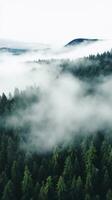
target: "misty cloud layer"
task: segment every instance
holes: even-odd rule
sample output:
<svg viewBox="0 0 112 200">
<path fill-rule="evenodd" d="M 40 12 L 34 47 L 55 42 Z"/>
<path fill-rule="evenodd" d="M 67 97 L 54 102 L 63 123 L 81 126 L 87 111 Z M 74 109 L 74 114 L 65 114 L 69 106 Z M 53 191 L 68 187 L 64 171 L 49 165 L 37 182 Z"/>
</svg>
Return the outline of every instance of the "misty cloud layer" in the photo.
<svg viewBox="0 0 112 200">
<path fill-rule="evenodd" d="M 91 94 L 88 94 L 88 84 L 84 82 L 80 81 L 76 78 L 72 77 L 73 76 L 68 74 L 66 75 L 62 75 L 58 78 L 52 81 L 46 86 L 42 92 L 40 88 L 41 94 L 39 102 L 34 104 L 25 111 L 19 110 L 11 117 L 9 117 L 8 122 L 11 126 L 15 125 L 19 127 L 21 123 L 25 126 L 28 122 L 31 126 L 30 132 L 26 143 L 21 145 L 30 150 L 48 151 L 60 144 L 64 145 L 73 140 L 74 136 L 77 134 L 86 134 L 90 133 L 94 134 L 97 131 L 107 129 L 112 129 L 112 91 L 110 90 L 112 83 L 112 77 L 103 80 L 96 88 L 95 93 Z"/>
<path fill-rule="evenodd" d="M 87 93 L 90 86 L 90 83 L 79 80 L 78 78 L 69 73 L 62 73 L 59 63 L 62 61 L 59 60 L 53 64 L 32 62 L 36 59 L 37 60 L 40 55 L 32 53 L 19 56 L 15 56 L 7 54 L 3 54 L 0 58 L 0 92 L 5 90 L 7 93 L 14 90 L 14 87 L 18 87 L 22 91 L 26 86 L 35 85 L 39 87 L 40 94 L 39 101 L 33 104 L 24 111 L 18 109 L 13 115 L 8 117 L 7 121 L 7 125 L 19 127 L 21 123 L 24 127 L 27 122 L 30 126 L 30 131 L 28 135 L 26 143 L 22 143 L 22 147 L 31 150 L 48 151 L 60 144 L 66 144 L 71 141 L 75 135 L 80 133 L 83 134 L 94 133 L 94 132 L 108 128 L 108 129 L 112 129 L 112 93 L 111 89 L 112 83 L 112 78 L 110 75 L 107 79 L 106 77 L 100 78 L 100 82 L 95 85 L 95 91 L 92 93 Z"/>
<path fill-rule="evenodd" d="M 40 83 L 45 84 L 46 80 L 44 79 L 49 79 L 49 74 L 53 71 L 57 72 L 58 74 L 58 65 L 56 63 L 51 66 L 50 66 L 43 64 L 43 66 L 36 63 L 33 61 L 37 61 L 40 59 L 48 60 L 49 59 L 56 59 L 59 61 L 62 59 L 69 59 L 73 60 L 78 58 L 92 54 L 102 53 L 103 52 L 111 49 L 112 45 L 112 41 L 100 41 L 98 42 L 90 45 L 84 46 L 84 45 L 77 47 L 71 48 L 67 48 L 55 49 L 47 48 L 47 46 L 41 45 L 37 46 L 31 45 L 22 44 L 18 44 L 12 43 L 12 47 L 10 43 L 7 43 L 9 49 L 10 48 L 17 48 L 17 44 L 19 49 L 23 48 L 21 49 L 28 48 L 28 52 L 20 54 L 21 55 L 15 55 L 8 52 L 1 52 L 0 50 L 0 93 L 4 92 L 8 93 L 9 92 L 13 92 L 14 88 L 18 87 L 19 89 L 23 89 L 28 86 L 36 84 L 39 85 Z M 0 41 L 0 49 L 4 43 L 2 44 Z M 51 75 L 55 76 L 55 72 Z M 49 73 L 45 73 L 48 71 Z"/>
</svg>

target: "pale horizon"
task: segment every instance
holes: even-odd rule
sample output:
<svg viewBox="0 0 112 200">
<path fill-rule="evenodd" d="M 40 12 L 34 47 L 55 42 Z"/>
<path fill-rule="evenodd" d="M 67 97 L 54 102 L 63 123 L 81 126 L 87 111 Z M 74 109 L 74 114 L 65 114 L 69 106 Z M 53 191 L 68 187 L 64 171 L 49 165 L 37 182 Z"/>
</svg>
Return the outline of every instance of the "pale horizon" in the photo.
<svg viewBox="0 0 112 200">
<path fill-rule="evenodd" d="M 89 38 L 108 39 L 112 39 L 112 26 L 111 22 L 112 14 L 111 10 L 112 4 L 111 0 L 105 0 L 101 1 L 101 0 L 97 1 L 97 0 L 91 2 L 88 0 L 81 2 L 81 0 L 70 0 L 65 2 L 64 0 L 59 1 L 47 0 L 48 1 L 42 0 L 18 0 L 20 1 L 14 0 L 0 0 L 0 38 L 2 39 L 18 41 L 24 42 L 39 43 L 61 46 L 72 40 L 76 38 Z"/>
</svg>

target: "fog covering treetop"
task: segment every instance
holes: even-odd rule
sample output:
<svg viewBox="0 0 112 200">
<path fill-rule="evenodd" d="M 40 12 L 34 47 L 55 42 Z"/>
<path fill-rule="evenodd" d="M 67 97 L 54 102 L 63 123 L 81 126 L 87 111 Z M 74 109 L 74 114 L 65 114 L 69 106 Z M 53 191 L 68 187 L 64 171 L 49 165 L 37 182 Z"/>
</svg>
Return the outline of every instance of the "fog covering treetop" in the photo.
<svg viewBox="0 0 112 200">
<path fill-rule="evenodd" d="M 5 200 L 20 200 L 18 199 L 27 200 L 52 200 L 66 200 L 73 199 L 80 200 L 89 200 L 87 199 L 96 200 L 107 200 L 112 199 L 112 143 L 111 126 L 107 128 L 102 127 L 101 130 L 97 130 L 91 133 L 91 134 L 82 129 L 75 134 L 72 134 L 72 140 L 66 140 L 63 138 L 64 142 L 58 143 L 51 148 L 50 151 L 42 151 L 38 148 L 31 149 L 32 145 L 28 146 L 27 140 L 31 141 L 31 136 L 30 134 L 32 122 L 30 118 L 31 112 L 29 112 L 29 116 L 24 118 L 25 115 L 28 114 L 28 110 L 31 111 L 34 104 L 39 104 L 43 95 L 41 88 L 34 86 L 36 87 L 29 87 L 23 91 L 15 90 L 14 94 L 7 95 L 3 93 L 0 97 L 0 199 Z M 74 63 L 74 61 L 63 61 L 60 66 L 62 69 L 61 73 L 72 73 L 74 77 L 83 80 L 83 83 L 89 83 L 89 87 L 84 95 L 88 97 L 96 93 L 95 88 L 99 85 L 103 78 L 109 79 L 111 75 L 112 59 L 112 52 L 108 52 L 101 55 L 93 56 L 88 57 Z M 38 125 L 37 130 L 43 130 L 42 126 L 46 125 L 47 126 L 46 121 L 42 120 L 43 124 Z M 92 121 L 89 125 L 90 129 L 92 128 Z M 43 116 L 39 112 L 36 114 Z M 109 118 L 111 123 L 111 114 Z M 21 111 L 23 115 L 23 119 L 21 115 Z M 35 138 L 37 142 L 39 138 Z M 44 145 L 46 146 L 47 140 Z M 109 88 L 109 89 L 111 93 L 111 88 Z"/>
</svg>

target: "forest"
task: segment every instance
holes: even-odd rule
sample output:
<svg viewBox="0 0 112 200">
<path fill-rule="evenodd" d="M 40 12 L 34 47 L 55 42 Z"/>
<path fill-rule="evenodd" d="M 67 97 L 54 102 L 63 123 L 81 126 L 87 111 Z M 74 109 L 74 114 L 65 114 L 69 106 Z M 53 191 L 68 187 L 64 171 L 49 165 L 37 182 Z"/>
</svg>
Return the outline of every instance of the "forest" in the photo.
<svg viewBox="0 0 112 200">
<path fill-rule="evenodd" d="M 22 118 L 20 121 L 18 126 L 14 120 L 11 124 L 9 118 L 15 113 L 19 116 L 18 110 L 25 114 L 26 110 L 30 108 L 32 104 L 40 102 L 41 90 L 36 86 L 32 87 L 29 87 L 22 91 L 16 88 L 13 94 L 6 95 L 5 93 L 1 94 L 0 99 L 0 200 L 112 200 L 112 132 L 111 128 L 99 130 L 91 134 L 85 133 L 76 134 L 72 139 L 72 141 L 65 145 L 58 145 L 48 152 L 40 152 L 39 149 L 32 151 L 24 146 L 28 138 L 31 127 L 29 120 L 22 124 Z M 86 57 L 76 61 L 72 61 L 68 60 L 60 62 L 61 73 L 70 73 L 75 77 L 89 83 L 92 90 L 97 82 L 101 81 L 101 77 L 109 78 L 112 73 L 112 51 L 98 55 Z M 38 61 L 41 63 L 45 61 Z M 56 61 L 50 61 L 51 63 Z M 88 93 L 92 91 L 89 90 Z M 90 128 L 91 130 L 91 123 Z"/>
</svg>

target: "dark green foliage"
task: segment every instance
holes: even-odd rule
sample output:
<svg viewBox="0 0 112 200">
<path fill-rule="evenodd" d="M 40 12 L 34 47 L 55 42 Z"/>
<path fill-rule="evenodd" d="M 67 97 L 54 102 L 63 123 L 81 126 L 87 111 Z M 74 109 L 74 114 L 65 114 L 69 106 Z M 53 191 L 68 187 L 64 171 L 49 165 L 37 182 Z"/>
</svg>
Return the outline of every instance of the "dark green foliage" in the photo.
<svg viewBox="0 0 112 200">
<path fill-rule="evenodd" d="M 98 133 L 91 136 L 89 146 L 87 145 L 89 136 L 87 137 L 82 136 L 79 146 L 75 145 L 69 148 L 64 149 L 58 149 L 52 152 L 47 155 L 43 154 L 39 155 L 38 152 L 33 154 L 29 156 L 25 155 L 24 150 L 21 150 L 18 144 L 17 134 L 15 137 L 13 132 L 9 134 L 4 132 L 0 136 L 0 153 L 1 157 L 0 170 L 0 198 L 4 200 L 15 199 L 20 200 L 18 199 L 26 200 L 31 199 L 38 200 L 50 200 L 52 196 L 52 200 L 75 200 L 87 200 L 91 199 L 96 200 L 100 200 L 111 199 L 112 193 L 112 179 L 111 166 L 112 144 L 111 140 L 108 140 L 108 135 L 104 133 L 102 134 L 104 135 L 100 145 L 98 147 L 97 144 L 99 139 L 97 135 Z M 6 145 L 11 140 L 10 147 Z M 16 149 L 13 152 L 13 158 L 12 155 L 12 149 Z M 5 156 L 5 160 L 1 158 Z M 84 151 L 84 144 L 86 148 Z"/>
<path fill-rule="evenodd" d="M 60 176 L 57 184 L 57 198 L 60 200 L 64 200 L 66 197 L 66 187 L 65 182 L 62 176 Z"/>
<path fill-rule="evenodd" d="M 68 61 L 63 61 L 63 64 L 62 62 L 61 66 L 63 69 L 63 71 L 70 72 L 76 76 L 82 79 L 89 80 L 89 81 L 92 80 L 96 79 L 98 77 L 103 75 L 103 76 L 112 74 L 112 49 L 110 52 L 106 52 L 100 55 L 99 54 L 96 56 L 90 56 L 87 58 L 82 58 L 76 61 L 77 62 L 66 60 Z"/>
<path fill-rule="evenodd" d="M 22 199 L 25 200 L 30 200 L 32 198 L 33 186 L 32 179 L 31 175 L 27 166 L 25 166 L 24 175 L 22 182 Z"/>
<path fill-rule="evenodd" d="M 112 198 L 112 190 L 108 190 L 106 197 L 106 200 L 111 200 Z"/>
<path fill-rule="evenodd" d="M 23 127 L 20 121 L 19 127 L 13 126 L 8 126 L 6 122 L 7 117 L 12 115 L 18 108 L 24 111 L 34 103 L 39 101 L 39 88 L 28 88 L 27 90 L 21 92 L 17 89 L 16 89 L 13 97 L 10 93 L 9 99 L 4 93 L 0 98 L 0 199 L 3 200 L 112 200 L 112 141 L 111 130 L 109 134 L 104 131 L 96 133 L 92 135 L 75 136 L 75 140 L 73 144 L 69 144 L 66 148 L 58 147 L 48 154 L 43 153 L 39 154 L 38 150 L 29 155 L 20 147 L 21 142 L 26 140 L 29 128 L 29 122 Z M 79 61 L 77 69 L 73 69 L 74 63 L 72 63 L 72 67 L 68 69 L 71 70 L 73 74 L 84 78 L 95 77 L 100 74 L 107 75 L 112 72 L 112 54 L 108 52 L 104 54 L 95 56 L 91 56 L 88 58 L 84 58 L 87 65 L 84 69 Z M 67 65 L 69 65 L 64 63 L 62 67 L 64 71 L 68 70 Z M 91 64 L 94 59 L 94 64 L 97 63 L 95 67 Z"/>
<path fill-rule="evenodd" d="M 2 200 L 15 200 L 16 198 L 16 196 L 14 196 L 13 185 L 12 181 L 10 180 L 9 180 L 4 189 L 3 193 Z"/>
</svg>

